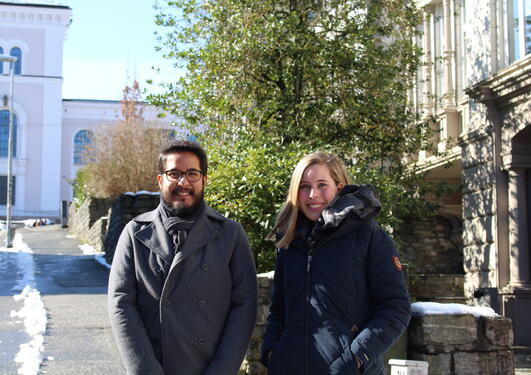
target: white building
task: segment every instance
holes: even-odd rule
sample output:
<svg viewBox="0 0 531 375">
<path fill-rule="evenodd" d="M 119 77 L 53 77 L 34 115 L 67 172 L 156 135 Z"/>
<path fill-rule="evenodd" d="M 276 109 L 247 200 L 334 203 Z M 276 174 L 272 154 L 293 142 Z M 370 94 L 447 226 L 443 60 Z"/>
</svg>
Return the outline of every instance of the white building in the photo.
<svg viewBox="0 0 531 375">
<path fill-rule="evenodd" d="M 77 168 L 81 162 L 80 152 L 94 128 L 121 119 L 120 101 L 110 101 L 62 99 L 63 71 L 63 45 L 71 21 L 72 11 L 66 6 L 0 2 L 0 54 L 18 56 L 15 68 L 13 109 L 15 118 L 15 136 L 13 161 L 14 217 L 59 217 L 61 201 L 72 201 L 72 187 L 68 181 L 74 178 Z M 9 105 L 9 63 L 2 63 L 0 67 L 0 215 L 5 217 L 7 180 Z M 155 118 L 155 110 L 147 108 L 143 114 L 148 119 Z"/>
</svg>

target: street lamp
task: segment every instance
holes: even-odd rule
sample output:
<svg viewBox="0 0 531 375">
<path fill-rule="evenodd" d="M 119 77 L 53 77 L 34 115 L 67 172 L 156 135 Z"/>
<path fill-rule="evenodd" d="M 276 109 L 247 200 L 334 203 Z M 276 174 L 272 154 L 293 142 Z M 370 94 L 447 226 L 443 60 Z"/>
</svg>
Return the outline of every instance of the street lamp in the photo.
<svg viewBox="0 0 531 375">
<path fill-rule="evenodd" d="M 12 206 L 12 174 L 13 130 L 13 82 L 15 63 L 18 59 L 16 57 L 5 55 L 0 55 L 0 63 L 9 62 L 10 70 L 9 109 L 9 121 L 8 144 L 8 160 L 7 183 L 6 218 L 6 247 L 12 247 L 13 235 L 11 226 Z"/>
</svg>

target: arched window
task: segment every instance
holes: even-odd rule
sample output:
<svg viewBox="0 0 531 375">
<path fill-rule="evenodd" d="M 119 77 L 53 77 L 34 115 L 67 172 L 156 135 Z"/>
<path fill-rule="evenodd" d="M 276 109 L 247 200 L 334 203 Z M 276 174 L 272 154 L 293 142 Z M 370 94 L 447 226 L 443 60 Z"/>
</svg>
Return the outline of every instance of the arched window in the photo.
<svg viewBox="0 0 531 375">
<path fill-rule="evenodd" d="M 0 110 L 0 157 L 8 157 L 8 152 L 9 130 L 9 110 Z M 16 157 L 17 131 L 17 118 L 15 114 L 13 114 L 13 149 L 12 155 Z"/>
<path fill-rule="evenodd" d="M 3 68 L 4 62 L 0 62 L 0 74 L 3 74 Z M 4 52 L 2 47 L 0 47 L 0 54 L 1 56 Z"/>
<path fill-rule="evenodd" d="M 14 57 L 17 57 L 17 61 L 15 62 L 14 69 L 14 74 L 18 74 L 19 75 L 21 74 L 22 60 L 22 53 L 21 49 L 17 47 L 13 47 L 10 52 L 10 55 Z"/>
<path fill-rule="evenodd" d="M 74 165 L 86 165 L 87 161 L 83 153 L 87 145 L 91 144 L 93 135 L 92 131 L 86 130 L 82 130 L 75 134 L 74 141 Z"/>
</svg>

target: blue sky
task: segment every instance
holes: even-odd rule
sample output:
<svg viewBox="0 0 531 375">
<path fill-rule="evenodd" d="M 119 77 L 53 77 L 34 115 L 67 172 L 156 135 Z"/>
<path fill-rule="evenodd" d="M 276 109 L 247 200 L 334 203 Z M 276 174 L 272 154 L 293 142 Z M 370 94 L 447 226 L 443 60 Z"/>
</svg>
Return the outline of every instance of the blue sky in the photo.
<svg viewBox="0 0 531 375">
<path fill-rule="evenodd" d="M 69 6 L 72 10 L 72 22 L 68 30 L 64 48 L 63 71 L 64 80 L 63 97 L 69 99 L 91 99 L 120 100 L 123 88 L 137 79 L 141 87 L 152 92 L 160 92 L 160 87 L 146 85 L 146 79 L 152 79 L 156 82 L 163 80 L 174 80 L 178 70 L 171 68 L 171 62 L 162 58 L 162 53 L 154 51 L 156 43 L 154 33 L 156 29 L 154 21 L 155 12 L 153 8 L 154 0 L 61 0 L 52 3 Z M 164 73 L 158 74 L 152 70 L 152 66 L 160 67 Z"/>
</svg>

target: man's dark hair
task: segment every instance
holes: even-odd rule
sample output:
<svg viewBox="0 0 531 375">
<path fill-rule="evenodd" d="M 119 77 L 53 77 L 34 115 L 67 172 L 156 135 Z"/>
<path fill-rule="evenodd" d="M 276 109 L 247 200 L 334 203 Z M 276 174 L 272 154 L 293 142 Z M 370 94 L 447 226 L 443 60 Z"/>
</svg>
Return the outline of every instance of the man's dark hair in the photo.
<svg viewBox="0 0 531 375">
<path fill-rule="evenodd" d="M 200 164 L 200 168 L 204 175 L 207 175 L 208 171 L 208 163 L 207 156 L 203 148 L 196 142 L 184 140 L 179 140 L 172 143 L 160 153 L 158 165 L 159 173 L 164 172 L 166 159 L 169 154 L 184 152 L 190 152 L 194 154 L 198 157 Z"/>
</svg>

